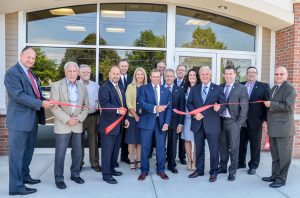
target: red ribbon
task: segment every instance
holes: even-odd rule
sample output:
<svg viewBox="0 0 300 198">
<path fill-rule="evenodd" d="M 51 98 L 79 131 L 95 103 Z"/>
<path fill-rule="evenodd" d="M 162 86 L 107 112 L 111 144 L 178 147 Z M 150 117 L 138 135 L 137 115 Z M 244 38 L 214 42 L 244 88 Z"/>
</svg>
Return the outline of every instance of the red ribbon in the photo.
<svg viewBox="0 0 300 198">
<path fill-rule="evenodd" d="M 194 110 L 190 112 L 186 112 L 180 111 L 176 109 L 173 109 L 174 112 L 180 115 L 194 115 L 198 113 L 200 113 L 214 106 L 216 104 L 209 104 L 211 105 L 206 105 L 197 109 Z M 258 100 L 256 101 L 244 103 L 224 103 L 219 105 L 237 105 L 242 104 L 257 103 L 261 103 L 266 101 L 263 100 Z"/>
<path fill-rule="evenodd" d="M 108 126 L 104 129 L 105 134 L 108 135 L 122 120 L 125 116 L 127 112 L 127 109 L 124 110 L 126 110 L 124 115 L 123 115 L 114 122 Z M 69 103 L 58 102 L 60 101 L 49 100 L 49 102 L 56 105 L 65 106 L 75 107 L 79 108 L 83 108 L 84 107 L 86 106 L 74 105 Z M 121 108 L 95 108 L 98 110 L 116 110 Z M 88 109 L 88 106 L 85 107 L 87 107 Z"/>
</svg>

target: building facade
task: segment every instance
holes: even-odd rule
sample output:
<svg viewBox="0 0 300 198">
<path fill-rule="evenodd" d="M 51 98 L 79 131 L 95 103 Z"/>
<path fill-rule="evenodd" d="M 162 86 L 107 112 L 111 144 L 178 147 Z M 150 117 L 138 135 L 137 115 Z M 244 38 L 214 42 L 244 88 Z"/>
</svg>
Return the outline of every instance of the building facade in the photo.
<svg viewBox="0 0 300 198">
<path fill-rule="evenodd" d="M 123 58 L 127 58 L 130 63 L 130 72 L 133 72 L 135 67 L 142 66 L 148 71 L 160 60 L 165 60 L 168 68 L 175 68 L 179 63 L 183 63 L 190 68 L 206 65 L 211 66 L 213 73 L 213 81 L 218 84 L 224 81 L 222 74 L 224 67 L 230 64 L 237 68 L 239 81 L 245 80 L 246 68 L 252 65 L 258 68 L 259 80 L 274 85 L 274 68 L 280 65 L 287 66 L 290 74 L 289 79 L 299 92 L 300 88 L 300 1 L 294 0 L 259 0 L 255 1 L 239 0 L 203 0 L 199 1 L 191 0 L 182 1 L 176 0 L 143 1 L 105 0 L 52 0 L 36 1 L 32 0 L 24 1 L 12 0 L 8 2 L 0 2 L 0 78 L 2 82 L 0 86 L 0 154 L 6 154 L 8 149 L 8 135 L 5 123 L 5 119 L 7 99 L 3 82 L 5 71 L 16 63 L 21 49 L 27 45 L 36 48 L 38 56 L 34 70 L 42 84 L 44 97 L 49 97 L 49 87 L 51 83 L 61 78 L 65 61 L 72 60 L 80 64 L 88 64 L 92 66 L 94 80 L 100 83 L 106 79 L 109 66 Z M 47 111 L 47 125 L 39 127 L 38 147 L 52 147 L 55 142 L 51 140 L 53 131 L 53 122 L 51 113 Z M 293 157 L 300 157 L 300 103 L 298 95 L 295 114 L 296 126 L 296 133 L 293 150 Z"/>
</svg>

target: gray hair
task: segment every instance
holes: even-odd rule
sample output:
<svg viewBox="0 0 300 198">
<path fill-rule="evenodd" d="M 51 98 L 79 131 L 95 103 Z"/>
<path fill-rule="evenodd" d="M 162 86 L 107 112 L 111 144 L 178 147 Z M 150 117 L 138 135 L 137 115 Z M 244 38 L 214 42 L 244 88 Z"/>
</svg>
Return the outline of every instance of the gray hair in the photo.
<svg viewBox="0 0 300 198">
<path fill-rule="evenodd" d="M 185 65 L 181 63 L 182 64 L 179 64 L 176 68 L 177 71 L 178 69 L 178 68 L 182 66 L 183 67 L 186 69 L 186 66 Z"/>
<path fill-rule="evenodd" d="M 202 66 L 199 70 L 199 75 L 203 70 L 207 70 L 211 73 L 209 74 L 212 74 L 212 71 L 210 67 L 208 66 Z"/>
<path fill-rule="evenodd" d="M 81 64 L 79 67 L 79 69 L 82 69 L 87 68 L 91 69 L 89 65 L 85 64 Z"/>
<path fill-rule="evenodd" d="M 175 75 L 175 71 L 173 69 L 169 68 L 164 71 L 164 75 L 167 75 L 165 74 L 169 72 L 173 73 L 174 77 Z"/>
<path fill-rule="evenodd" d="M 79 67 L 77 63 L 72 61 L 67 61 L 69 62 L 65 63 L 64 68 L 65 71 L 70 65 L 74 65 L 78 70 L 79 68 Z"/>
</svg>

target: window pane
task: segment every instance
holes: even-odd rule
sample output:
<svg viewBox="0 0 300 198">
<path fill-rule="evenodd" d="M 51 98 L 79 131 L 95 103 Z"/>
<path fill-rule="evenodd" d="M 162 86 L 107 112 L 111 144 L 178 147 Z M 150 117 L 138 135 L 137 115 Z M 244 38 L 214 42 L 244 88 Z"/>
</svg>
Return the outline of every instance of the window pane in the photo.
<svg viewBox="0 0 300 198">
<path fill-rule="evenodd" d="M 221 58 L 221 83 L 225 83 L 225 80 L 223 75 L 224 73 L 224 69 L 225 67 L 231 65 L 229 66 L 234 66 L 236 69 L 237 74 L 236 77 L 236 81 L 238 82 L 242 82 L 247 80 L 246 73 L 247 68 L 250 66 L 251 66 L 251 60 L 249 59 L 241 59 L 225 58 Z"/>
<path fill-rule="evenodd" d="M 164 48 L 166 45 L 166 35 L 167 5 L 136 4 L 101 4 L 100 21 L 100 45 L 119 46 L 128 46 L 151 47 L 159 47 Z"/>
<path fill-rule="evenodd" d="M 151 69 L 156 67 L 157 62 L 161 61 L 159 60 L 164 60 L 166 55 L 165 51 L 153 51 L 131 50 L 123 50 L 105 49 L 101 49 L 100 52 L 100 66 L 99 81 L 102 82 L 108 79 L 108 75 L 109 69 L 112 64 L 118 64 L 118 62 L 122 59 L 127 58 L 129 63 L 129 68 L 128 73 L 133 76 L 134 70 L 138 67 L 143 67 L 147 72 L 147 74 L 149 74 Z"/>
<path fill-rule="evenodd" d="M 78 6 L 59 8 L 28 13 L 27 14 L 27 42 L 30 43 L 61 44 L 83 44 L 96 45 L 96 18 L 97 16 L 96 5 L 85 5 L 83 6 Z"/>
<path fill-rule="evenodd" d="M 51 87 L 51 83 L 64 78 L 64 72 L 63 65 L 68 61 L 73 61 L 79 64 L 89 64 L 92 68 L 92 80 L 94 80 L 96 58 L 95 55 L 95 49 L 64 48 L 57 48 L 44 47 L 40 48 L 35 48 L 37 54 L 36 63 L 32 69 L 34 73 L 41 82 L 41 86 L 43 97 L 50 98 Z M 46 125 L 39 125 L 39 132 L 37 138 L 37 148 L 47 148 L 54 147 L 54 143 L 53 122 L 53 114 L 49 110 L 45 110 L 46 116 Z"/>
<path fill-rule="evenodd" d="M 177 7 L 176 12 L 176 47 L 202 48 L 207 49 L 239 50 L 242 51 L 255 51 L 255 34 L 256 30 L 255 26 L 250 25 L 239 21 L 222 16 L 206 12 L 195 10 L 185 8 Z"/>
<path fill-rule="evenodd" d="M 184 56 L 180 56 L 179 58 L 179 62 L 183 64 L 187 67 L 187 70 L 194 68 L 195 69 L 198 71 L 202 66 L 208 66 L 212 67 L 212 58 L 210 57 L 200 57 Z"/>
</svg>

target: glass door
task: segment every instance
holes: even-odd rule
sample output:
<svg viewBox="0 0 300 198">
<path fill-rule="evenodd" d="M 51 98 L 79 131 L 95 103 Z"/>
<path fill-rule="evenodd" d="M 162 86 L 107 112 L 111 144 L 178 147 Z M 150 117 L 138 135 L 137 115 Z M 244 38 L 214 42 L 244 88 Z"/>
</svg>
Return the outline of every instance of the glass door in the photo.
<svg viewBox="0 0 300 198">
<path fill-rule="evenodd" d="M 218 64 L 217 75 L 218 77 L 217 84 L 221 84 L 225 82 L 223 75 L 224 71 L 224 68 L 229 65 L 234 66 L 236 69 L 237 74 L 236 79 L 236 81 L 241 82 L 246 81 L 246 71 L 249 66 L 255 66 L 255 55 L 231 54 L 217 54 L 217 66 Z M 256 68 L 258 69 L 260 75 L 261 68 Z"/>
<path fill-rule="evenodd" d="M 175 67 L 179 64 L 183 64 L 187 67 L 187 71 L 192 68 L 196 69 L 197 71 L 202 66 L 207 66 L 211 67 L 212 71 L 212 82 L 216 83 L 217 82 L 216 61 L 216 55 L 215 53 L 211 53 L 193 52 L 176 52 L 175 55 Z"/>
</svg>

